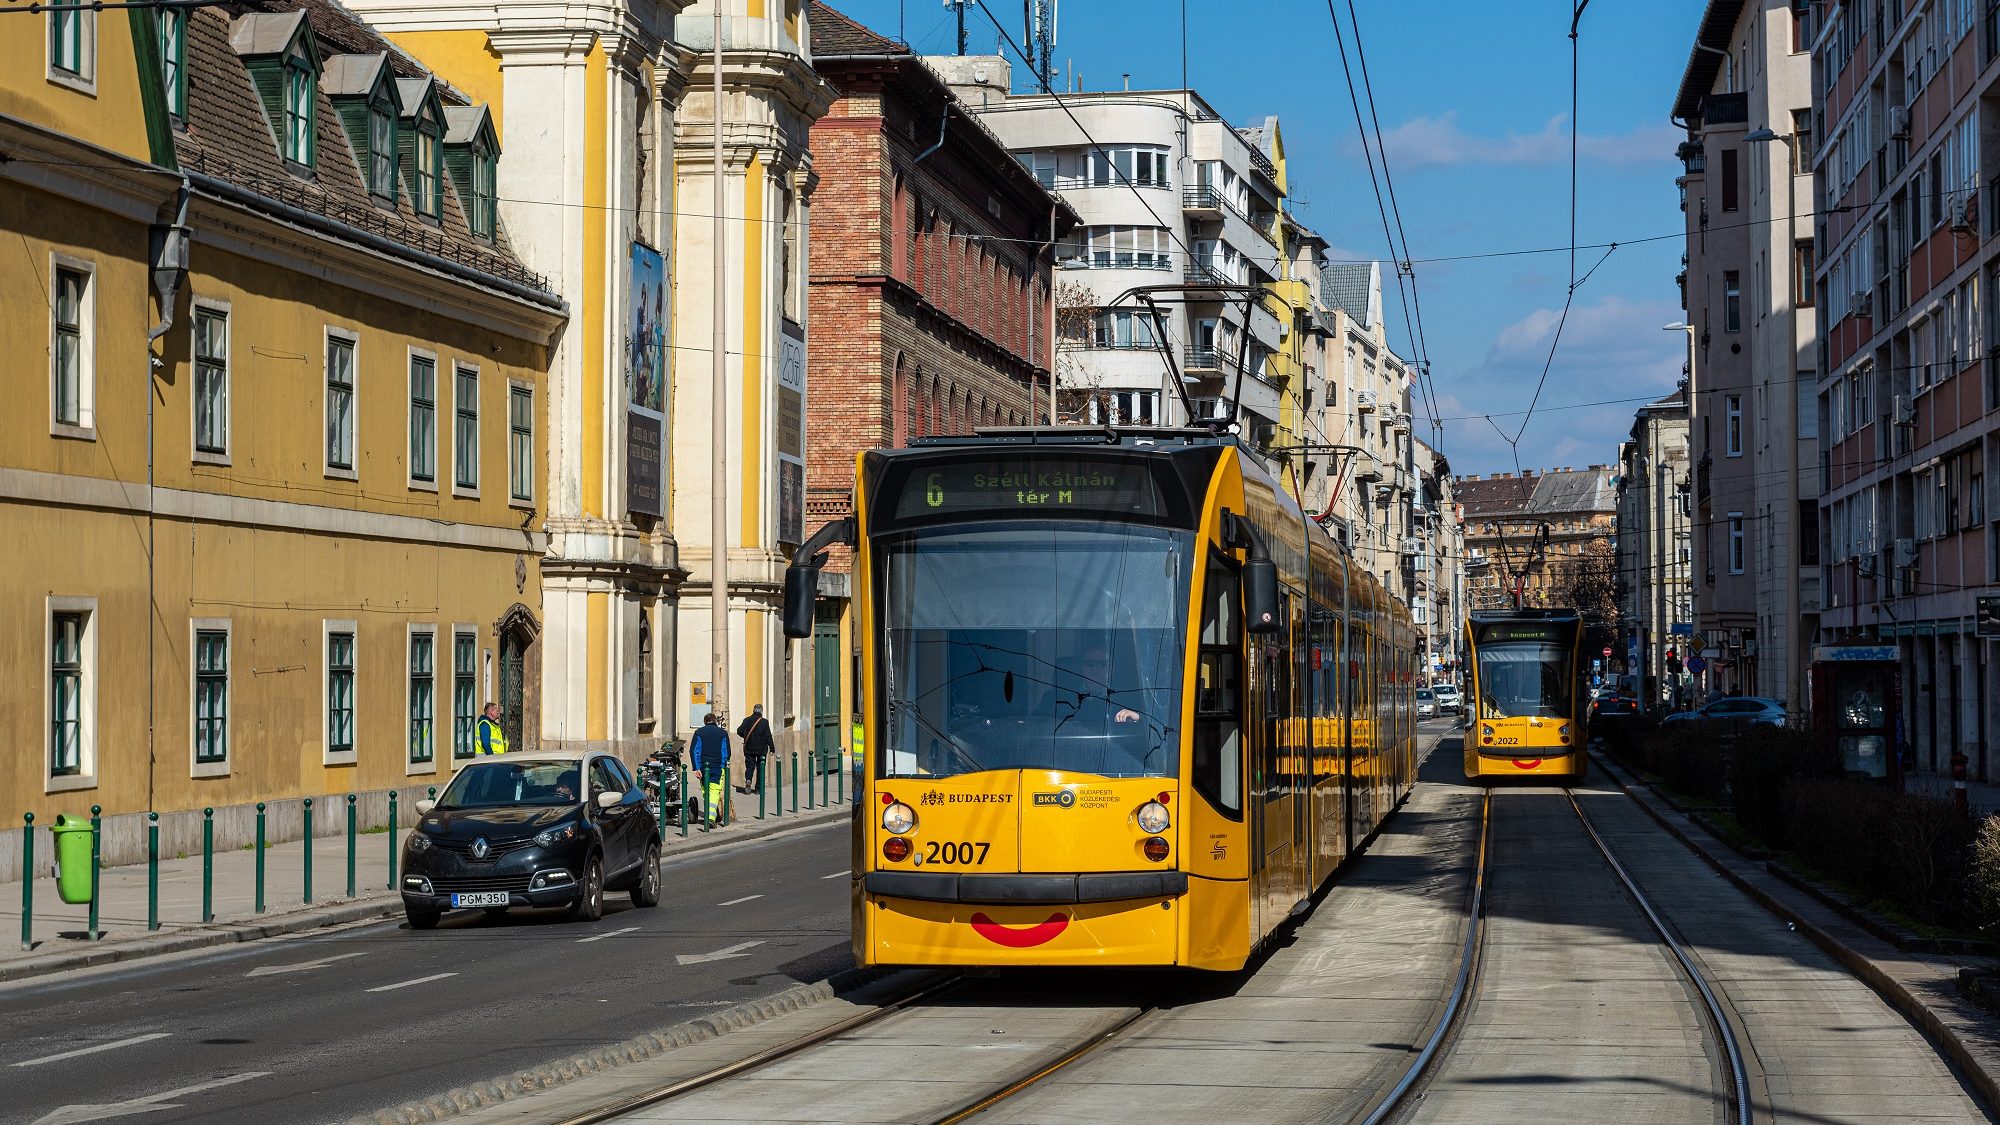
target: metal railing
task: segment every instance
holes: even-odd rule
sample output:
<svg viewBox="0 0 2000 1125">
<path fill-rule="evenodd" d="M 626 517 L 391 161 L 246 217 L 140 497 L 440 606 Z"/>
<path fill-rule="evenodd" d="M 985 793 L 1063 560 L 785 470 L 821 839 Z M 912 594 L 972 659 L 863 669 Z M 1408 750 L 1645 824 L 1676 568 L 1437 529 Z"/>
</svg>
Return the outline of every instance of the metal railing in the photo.
<svg viewBox="0 0 2000 1125">
<path fill-rule="evenodd" d="M 1184 209 L 1195 210 L 1223 210 L 1225 205 L 1220 193 L 1213 187 L 1205 185 L 1182 190 L 1182 201 Z"/>
</svg>

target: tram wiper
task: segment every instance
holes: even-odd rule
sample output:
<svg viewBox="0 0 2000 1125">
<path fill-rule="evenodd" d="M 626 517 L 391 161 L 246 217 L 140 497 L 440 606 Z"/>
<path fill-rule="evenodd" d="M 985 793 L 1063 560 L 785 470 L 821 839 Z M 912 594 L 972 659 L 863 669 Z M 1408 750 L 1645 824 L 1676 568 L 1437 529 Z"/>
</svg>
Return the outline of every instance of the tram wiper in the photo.
<svg viewBox="0 0 2000 1125">
<path fill-rule="evenodd" d="M 976 772 L 984 770 L 985 766 L 973 756 L 971 749 L 954 736 L 929 720 L 919 708 L 898 701 L 891 703 L 892 711 L 906 712 L 922 727 L 936 738 L 941 740 L 951 749 L 963 768 L 962 772 Z"/>
</svg>

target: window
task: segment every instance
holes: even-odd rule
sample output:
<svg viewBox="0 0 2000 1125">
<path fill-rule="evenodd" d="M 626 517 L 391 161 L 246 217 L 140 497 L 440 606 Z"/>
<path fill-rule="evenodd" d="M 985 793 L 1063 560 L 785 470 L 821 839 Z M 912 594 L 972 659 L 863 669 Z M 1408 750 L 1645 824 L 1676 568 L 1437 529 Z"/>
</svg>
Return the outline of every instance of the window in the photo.
<svg viewBox="0 0 2000 1125">
<path fill-rule="evenodd" d="M 1104 349 L 1142 349 L 1155 347 L 1154 327 L 1149 313 L 1139 310 L 1113 309 L 1098 313 L 1093 319 L 1093 347 Z"/>
<path fill-rule="evenodd" d="M 197 766 L 225 764 L 228 760 L 229 668 L 230 633 L 226 628 L 196 628 L 194 644 L 195 664 L 194 693 L 194 760 Z"/>
<path fill-rule="evenodd" d="M 533 404 L 533 392 L 531 387 L 512 385 L 509 391 L 509 493 L 511 501 L 532 502 L 534 497 Z"/>
<path fill-rule="evenodd" d="M 1723 149 L 1720 154 L 1720 182 L 1721 209 L 1725 212 L 1733 212 L 1739 209 L 1738 161 L 1739 153 L 1734 149 Z"/>
<path fill-rule="evenodd" d="M 409 729 L 408 761 L 412 766 L 434 762 L 433 726 L 434 722 L 434 654 L 435 636 L 434 632 L 413 630 L 409 633 L 409 676 L 408 695 Z"/>
<path fill-rule="evenodd" d="M 87 428 L 90 424 L 89 397 L 92 339 L 87 327 L 90 305 L 88 298 L 90 275 L 79 269 L 59 267 L 54 271 L 53 332 L 51 363 L 52 421 L 59 427 Z"/>
<path fill-rule="evenodd" d="M 1740 275 L 1739 271 L 1724 271 L 1724 278 L 1724 327 L 1726 332 L 1738 332 L 1741 326 Z"/>
<path fill-rule="evenodd" d="M 1811 0 L 1791 0 L 1791 52 L 1798 53 L 1809 51 L 1811 47 L 1812 32 L 1811 25 Z"/>
<path fill-rule="evenodd" d="M 475 687 L 477 644 L 475 632 L 457 630 L 453 639 L 453 759 L 468 759 L 475 756 L 478 712 L 475 703 Z"/>
<path fill-rule="evenodd" d="M 71 776 L 81 774 L 84 768 L 85 686 L 85 638 L 90 616 L 87 612 L 55 612 L 50 619 L 50 771 L 52 776 Z"/>
<path fill-rule="evenodd" d="M 194 398 L 194 446 L 197 454 L 227 455 L 229 411 L 228 358 L 228 313 L 221 309 L 202 308 L 196 310 L 193 325 L 195 365 L 193 394 Z"/>
<path fill-rule="evenodd" d="M 1800 308 L 1813 307 L 1816 303 L 1814 280 L 1815 253 L 1813 240 L 1809 239 L 1795 241 L 1793 268 L 1793 290 L 1795 305 Z"/>
<path fill-rule="evenodd" d="M 282 137 L 284 159 L 308 167 L 313 166 L 315 153 L 314 129 L 316 117 L 316 98 L 314 74 L 309 60 L 297 54 L 287 57 L 284 76 L 283 103 L 284 125 Z"/>
<path fill-rule="evenodd" d="M 1815 154 L 1814 143 L 1814 120 L 1812 109 L 1798 109 L 1792 111 L 1793 155 L 1793 170 L 1796 175 L 1810 175 Z"/>
<path fill-rule="evenodd" d="M 1090 186 L 1113 186 L 1129 184 L 1137 186 L 1169 187 L 1167 149 L 1160 146 L 1105 147 L 1092 150 L 1088 156 Z"/>
<path fill-rule="evenodd" d="M 176 117 L 184 117 L 186 101 L 185 50 L 188 15 L 187 9 L 163 8 L 159 10 L 160 28 L 160 41 L 163 69 L 164 89 L 169 113 Z"/>
<path fill-rule="evenodd" d="M 47 11 L 49 77 L 59 83 L 89 91 L 93 73 L 94 38 L 96 14 L 78 7 L 67 7 Z"/>
<path fill-rule="evenodd" d="M 409 473 L 412 482 L 434 485 L 436 478 L 436 359 L 425 355 L 412 354 L 410 358 L 409 385 Z"/>
<path fill-rule="evenodd" d="M 1726 395 L 1725 400 L 1725 426 L 1726 456 L 1733 457 L 1741 456 L 1743 452 L 1742 404 L 1740 395 Z"/>
<path fill-rule="evenodd" d="M 469 202 L 468 221 L 472 233 L 477 237 L 490 241 L 495 237 L 497 224 L 497 205 L 495 181 L 495 160 L 491 153 L 480 147 L 473 150 L 471 162 L 471 198 Z"/>
<path fill-rule="evenodd" d="M 440 164 L 442 147 L 434 125 L 426 119 L 419 124 L 416 138 L 415 163 L 414 206 L 421 215 L 435 219 L 441 217 Z"/>
<path fill-rule="evenodd" d="M 1120 226 L 1093 226 L 1086 228 L 1085 235 L 1093 268 L 1124 268 L 1171 269 L 1172 237 L 1165 228 Z M 1206 264 L 1214 266 L 1210 259 Z"/>
<path fill-rule="evenodd" d="M 465 490 L 477 490 L 479 483 L 479 439 L 478 372 L 476 368 L 455 366 L 455 422 L 454 435 L 455 487 Z"/>
<path fill-rule="evenodd" d="M 329 629 L 326 642 L 326 705 L 327 709 L 326 756 L 351 755 L 355 750 L 354 722 L 355 654 L 355 631 L 351 622 L 341 622 L 339 628 Z"/>
<path fill-rule="evenodd" d="M 1740 513 L 1731 512 L 1728 518 L 1729 539 L 1728 548 L 1729 573 L 1733 575 L 1745 573 L 1745 562 L 1744 521 Z"/>
<path fill-rule="evenodd" d="M 329 333 L 326 340 L 325 463 L 329 471 L 351 476 L 354 466 L 355 431 L 355 339 Z"/>
<path fill-rule="evenodd" d="M 368 134 L 368 190 L 375 196 L 393 198 L 395 191 L 395 173 L 399 141 L 397 120 L 393 104 L 385 99 L 370 104 Z"/>
<path fill-rule="evenodd" d="M 1222 557 L 1211 555 L 1203 596 L 1197 667 L 1192 772 L 1193 787 L 1229 818 L 1241 819 L 1242 797 L 1241 748 L 1239 744 L 1242 680 L 1240 664 L 1241 612 L 1237 569 Z"/>
</svg>

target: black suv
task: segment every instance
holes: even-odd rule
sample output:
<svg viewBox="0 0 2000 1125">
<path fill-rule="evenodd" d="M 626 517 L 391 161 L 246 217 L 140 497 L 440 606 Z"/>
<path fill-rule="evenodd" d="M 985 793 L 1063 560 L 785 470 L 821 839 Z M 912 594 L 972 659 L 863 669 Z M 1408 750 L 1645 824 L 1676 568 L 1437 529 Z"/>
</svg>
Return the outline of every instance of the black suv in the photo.
<svg viewBox="0 0 2000 1125">
<path fill-rule="evenodd" d="M 461 768 L 436 801 L 418 801 L 419 820 L 403 844 L 401 889 L 408 921 L 413 929 L 432 929 L 446 909 L 477 907 L 498 915 L 511 907 L 567 906 L 572 918 L 594 920 L 602 916 L 606 890 L 629 890 L 635 907 L 656 906 L 661 890 L 659 821 L 625 764 L 610 753 L 547 753 L 484 756 Z"/>
</svg>

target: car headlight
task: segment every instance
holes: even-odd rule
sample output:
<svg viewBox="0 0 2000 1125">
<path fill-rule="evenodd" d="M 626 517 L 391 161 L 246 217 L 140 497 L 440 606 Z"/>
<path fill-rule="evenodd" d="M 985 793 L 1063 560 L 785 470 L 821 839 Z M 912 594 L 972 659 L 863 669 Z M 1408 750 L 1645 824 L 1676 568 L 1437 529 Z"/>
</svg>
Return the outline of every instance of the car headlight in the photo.
<svg viewBox="0 0 2000 1125">
<path fill-rule="evenodd" d="M 413 832 L 410 837 L 408 843 L 409 850 L 414 853 L 420 853 L 428 850 L 433 846 L 431 840 L 421 832 Z"/>
<path fill-rule="evenodd" d="M 1140 829 L 1150 835 L 1155 835 L 1165 832 L 1171 824 L 1168 809 L 1158 801 L 1147 801 L 1136 810 L 1136 821 Z"/>
<path fill-rule="evenodd" d="M 916 824 L 916 817 L 913 809 L 901 802 L 892 802 L 884 807 L 881 822 L 883 828 L 892 834 L 903 835 L 913 830 Z"/>
<path fill-rule="evenodd" d="M 539 832 L 534 838 L 536 844 L 545 848 L 574 838 L 578 830 L 577 822 L 571 821 L 559 826 Z"/>
</svg>

